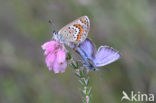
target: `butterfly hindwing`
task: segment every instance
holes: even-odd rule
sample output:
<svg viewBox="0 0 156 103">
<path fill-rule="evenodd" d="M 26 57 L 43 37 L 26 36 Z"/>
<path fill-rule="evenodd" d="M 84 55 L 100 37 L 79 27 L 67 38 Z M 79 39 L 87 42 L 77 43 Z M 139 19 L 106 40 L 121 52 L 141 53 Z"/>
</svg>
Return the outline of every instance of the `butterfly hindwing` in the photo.
<svg viewBox="0 0 156 103">
<path fill-rule="evenodd" d="M 113 62 L 117 60 L 117 58 L 118 60 L 120 56 L 119 52 L 108 46 L 103 46 L 99 47 L 99 48 L 97 52 L 94 60 L 93 61 L 94 63 L 97 67 L 104 66 Z"/>
<path fill-rule="evenodd" d="M 90 27 L 90 22 L 88 17 L 87 16 L 83 16 L 79 18 L 68 24 L 61 29 L 59 30 L 58 34 L 63 37 L 66 42 L 74 42 L 76 44 L 82 43 L 86 38 L 88 34 Z"/>
</svg>

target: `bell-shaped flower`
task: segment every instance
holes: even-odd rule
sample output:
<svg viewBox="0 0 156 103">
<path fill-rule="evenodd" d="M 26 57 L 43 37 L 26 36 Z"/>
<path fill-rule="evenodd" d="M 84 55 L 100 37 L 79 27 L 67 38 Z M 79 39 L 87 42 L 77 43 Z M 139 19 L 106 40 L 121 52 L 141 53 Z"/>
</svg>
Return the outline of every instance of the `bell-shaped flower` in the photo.
<svg viewBox="0 0 156 103">
<path fill-rule="evenodd" d="M 49 69 L 50 72 L 53 68 L 55 74 L 56 73 L 64 73 L 67 66 L 66 55 L 66 50 L 63 44 L 60 43 L 56 41 L 51 41 L 47 42 L 42 45 L 42 49 L 45 50 L 44 54 L 46 57 L 45 61 L 47 66 Z"/>
</svg>

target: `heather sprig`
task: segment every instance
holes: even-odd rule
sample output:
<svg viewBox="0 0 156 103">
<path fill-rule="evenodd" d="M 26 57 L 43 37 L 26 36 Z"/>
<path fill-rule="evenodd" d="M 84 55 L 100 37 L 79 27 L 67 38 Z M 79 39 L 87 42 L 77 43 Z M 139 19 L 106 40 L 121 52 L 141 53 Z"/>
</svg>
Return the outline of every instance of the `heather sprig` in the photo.
<svg viewBox="0 0 156 103">
<path fill-rule="evenodd" d="M 70 53 L 68 51 L 67 56 L 68 60 L 70 60 L 70 64 L 73 69 L 75 74 L 79 79 L 80 84 L 82 87 L 80 89 L 81 92 L 83 97 L 82 98 L 83 103 L 91 103 L 91 95 L 92 87 L 89 86 L 89 77 L 87 69 L 83 68 L 85 67 L 81 67 L 80 68 L 79 63 L 78 61 L 74 61 Z"/>
</svg>

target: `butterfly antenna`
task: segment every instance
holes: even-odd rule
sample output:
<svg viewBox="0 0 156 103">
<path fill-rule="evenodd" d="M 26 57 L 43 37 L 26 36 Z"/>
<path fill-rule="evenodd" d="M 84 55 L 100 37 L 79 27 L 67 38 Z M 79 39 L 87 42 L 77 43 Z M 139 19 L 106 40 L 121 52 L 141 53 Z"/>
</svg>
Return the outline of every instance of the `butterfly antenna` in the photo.
<svg viewBox="0 0 156 103">
<path fill-rule="evenodd" d="M 53 20 L 49 20 L 49 22 L 52 26 L 54 28 L 54 32 L 58 32 L 58 31 L 55 24 L 53 24 L 55 23 L 51 21 Z"/>
</svg>

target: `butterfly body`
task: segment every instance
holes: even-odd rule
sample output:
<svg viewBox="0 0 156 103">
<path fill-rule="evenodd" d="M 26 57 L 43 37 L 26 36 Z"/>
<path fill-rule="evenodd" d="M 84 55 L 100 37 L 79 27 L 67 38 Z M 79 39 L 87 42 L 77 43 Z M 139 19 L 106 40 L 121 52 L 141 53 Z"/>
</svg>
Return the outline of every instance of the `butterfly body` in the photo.
<svg viewBox="0 0 156 103">
<path fill-rule="evenodd" d="M 120 56 L 119 52 L 108 46 L 100 46 L 97 52 L 96 53 L 96 48 L 92 41 L 88 39 L 87 38 L 84 42 L 79 45 L 76 49 L 78 54 L 80 54 L 81 58 L 82 56 L 83 65 L 87 68 L 91 70 L 98 70 L 98 67 L 104 66 L 113 62 L 119 59 L 120 57 Z"/>
<path fill-rule="evenodd" d="M 86 38 L 88 34 L 90 27 L 90 22 L 88 17 L 87 16 L 83 16 L 73 21 L 65 26 L 57 32 L 54 32 L 53 34 L 53 38 L 56 40 L 66 44 L 66 45 L 71 46 L 69 45 L 74 44 L 78 45 L 83 42 Z"/>
</svg>

